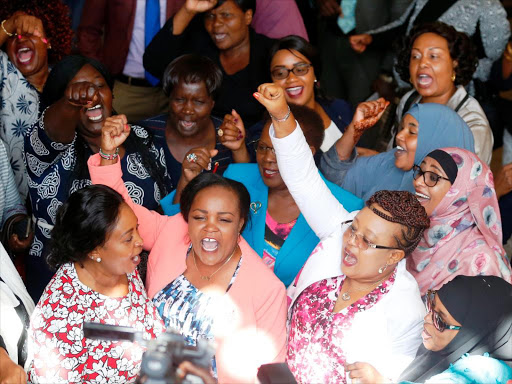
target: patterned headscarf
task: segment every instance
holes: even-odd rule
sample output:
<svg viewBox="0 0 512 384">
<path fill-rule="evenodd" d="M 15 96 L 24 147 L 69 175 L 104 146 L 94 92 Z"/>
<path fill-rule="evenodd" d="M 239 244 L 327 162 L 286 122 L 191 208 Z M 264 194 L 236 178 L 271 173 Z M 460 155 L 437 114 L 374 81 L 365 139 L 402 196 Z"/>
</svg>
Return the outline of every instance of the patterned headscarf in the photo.
<svg viewBox="0 0 512 384">
<path fill-rule="evenodd" d="M 429 289 L 437 289 L 458 275 L 474 276 L 479 275 L 496 275 L 511 283 L 511 269 L 502 245 L 502 230 L 498 203 L 494 187 L 493 176 L 488 166 L 474 154 L 466 150 L 458 148 L 443 148 L 444 151 L 451 155 L 458 167 L 457 178 L 430 217 L 430 228 L 424 232 L 423 238 L 416 249 L 407 260 L 407 268 L 416 279 L 422 296 Z"/>
</svg>

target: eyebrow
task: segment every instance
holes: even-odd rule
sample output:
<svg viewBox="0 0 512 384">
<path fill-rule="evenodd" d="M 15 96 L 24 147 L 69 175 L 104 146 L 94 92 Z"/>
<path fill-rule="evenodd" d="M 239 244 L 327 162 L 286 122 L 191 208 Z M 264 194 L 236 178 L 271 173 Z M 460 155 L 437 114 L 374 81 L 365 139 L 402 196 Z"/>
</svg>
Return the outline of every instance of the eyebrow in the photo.
<svg viewBox="0 0 512 384">
<path fill-rule="evenodd" d="M 430 166 L 434 168 L 437 170 L 441 173 L 445 172 L 444 171 L 435 165 L 433 164 Z"/>
<path fill-rule="evenodd" d="M 129 233 L 133 232 L 134 228 L 132 228 L 124 232 L 121 236 L 122 237 L 123 237 Z"/>
<path fill-rule="evenodd" d="M 415 123 L 411 121 L 411 122 L 408 123 L 409 126 L 417 127 L 418 125 Z"/>
<path fill-rule="evenodd" d="M 218 215 L 222 215 L 227 214 L 234 216 L 236 216 L 233 213 L 225 211 L 220 211 L 222 212 L 217 212 Z M 197 208 L 193 210 L 193 212 L 198 211 L 204 214 L 208 214 L 208 211 L 206 210 L 201 209 Z"/>
</svg>

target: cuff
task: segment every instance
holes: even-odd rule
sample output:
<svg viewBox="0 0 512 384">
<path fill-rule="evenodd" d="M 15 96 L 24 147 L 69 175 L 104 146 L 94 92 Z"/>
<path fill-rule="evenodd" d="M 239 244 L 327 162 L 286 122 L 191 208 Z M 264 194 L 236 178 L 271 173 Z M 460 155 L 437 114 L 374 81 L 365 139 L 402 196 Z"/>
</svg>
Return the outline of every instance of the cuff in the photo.
<svg viewBox="0 0 512 384">
<path fill-rule="evenodd" d="M 98 154 L 93 154 L 89 159 L 87 163 L 88 165 L 91 180 L 93 184 L 101 184 L 109 186 L 115 185 L 116 181 L 122 179 L 122 168 L 121 170 L 120 158 L 115 164 L 104 166 L 100 166 L 101 158 Z"/>
</svg>

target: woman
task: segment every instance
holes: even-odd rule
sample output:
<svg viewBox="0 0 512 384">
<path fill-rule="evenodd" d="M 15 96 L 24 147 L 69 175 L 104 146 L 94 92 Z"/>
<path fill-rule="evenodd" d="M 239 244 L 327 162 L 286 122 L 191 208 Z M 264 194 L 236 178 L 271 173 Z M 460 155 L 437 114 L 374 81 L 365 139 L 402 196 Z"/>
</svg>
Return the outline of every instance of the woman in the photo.
<svg viewBox="0 0 512 384">
<path fill-rule="evenodd" d="M 311 152 L 292 115 L 288 113 L 283 89 L 273 84 L 263 84 L 254 96 L 267 108 L 273 119 L 270 135 L 280 167 L 281 175 L 298 206 L 321 241 L 309 259 L 297 280 L 288 290 L 292 300 L 289 312 L 288 364 L 299 382 L 347 382 L 344 365 L 351 362 L 362 361 L 377 364 L 391 377 L 396 378 L 412 359 L 420 341 L 421 320 L 424 310 L 414 278 L 406 271 L 403 259 L 413 251 L 420 239 L 424 229 L 428 227 L 428 219 L 423 208 L 411 193 L 403 191 L 380 191 L 372 196 L 361 211 L 349 214 L 332 195 L 317 172 Z"/>
<path fill-rule="evenodd" d="M 304 105 L 316 111 L 321 116 L 325 135 L 320 150 L 325 153 L 342 135 L 348 125 L 353 114 L 352 108 L 346 101 L 339 99 L 329 99 L 323 96 L 317 81 L 321 74 L 321 67 L 317 50 L 303 38 L 296 36 L 287 36 L 275 42 L 270 52 L 271 60 L 270 66 L 271 76 L 274 83 L 280 85 L 285 91 L 285 95 L 288 102 L 300 105 Z"/>
<path fill-rule="evenodd" d="M 215 104 L 215 100 L 222 82 L 222 73 L 212 60 L 206 57 L 188 53 L 172 61 L 166 69 L 163 78 L 163 90 L 169 98 L 169 116 L 161 115 L 142 121 L 142 125 L 148 127 L 154 134 L 154 141 L 156 146 L 163 149 L 168 171 L 174 185 L 184 184 L 181 177 L 182 171 L 182 163 L 187 159 L 205 155 L 217 173 L 222 174 L 228 165 L 232 162 L 249 162 L 249 156 L 245 143 L 245 138 L 242 132 L 237 131 L 237 137 L 225 139 L 228 135 L 226 130 L 221 128 L 222 120 L 211 116 L 211 112 Z"/>
<path fill-rule="evenodd" d="M 241 184 L 211 173 L 205 173 L 193 179 L 185 188 L 181 197 L 181 214 L 172 217 L 162 216 L 134 203 L 128 194 L 122 180 L 123 173 L 117 159 L 109 160 L 93 155 L 88 162 L 93 183 L 110 185 L 123 195 L 127 204 L 133 209 L 139 219 L 139 230 L 144 239 L 144 249 L 150 251 L 148 265 L 147 288 L 166 324 L 178 329 L 193 345 L 198 338 L 214 340 L 217 345 L 213 370 L 220 382 L 254 382 L 257 369 L 263 363 L 284 361 L 286 338 L 285 322 L 286 316 L 286 298 L 284 286 L 263 263 L 240 235 L 247 223 L 250 199 L 246 189 Z M 105 153 L 113 154 L 130 133 L 124 115 L 108 118 L 103 128 L 101 147 Z"/>
<path fill-rule="evenodd" d="M 427 291 L 427 314 L 424 320 L 423 341 L 414 360 L 401 375 L 399 379 L 409 383 L 458 383 L 465 384 L 490 382 L 504 384 L 510 382 L 512 375 L 512 286 L 500 278 L 493 276 L 458 276 L 436 291 Z M 390 382 L 372 367 L 367 365 L 350 365 L 351 377 L 361 383 Z"/>
<path fill-rule="evenodd" d="M 44 110 L 39 120 L 31 129 L 25 139 L 26 161 L 35 226 L 35 237 L 27 264 L 27 287 L 33 298 L 38 298 L 53 274 L 43 261 L 47 251 L 45 247 L 55 220 L 57 210 L 72 192 L 90 184 L 90 179 L 86 163 L 87 157 L 99 151 L 101 136 L 101 128 L 104 122 L 112 113 L 112 79 L 103 65 L 96 61 L 82 56 L 68 56 L 62 60 L 52 69 L 43 92 L 42 99 L 49 107 Z M 156 209 L 161 196 L 165 196 L 171 187 L 163 158 L 151 142 L 151 137 L 143 127 L 134 126 L 134 134 L 119 151 L 125 175 L 126 184 L 131 196 L 139 203 L 151 209 Z"/>
<path fill-rule="evenodd" d="M 163 325 L 155 308 L 148 298 L 136 268 L 140 260 L 143 242 L 138 230 L 137 218 L 120 194 L 105 186 L 95 185 L 85 187 L 73 193 L 58 211 L 56 222 L 51 234 L 52 243 L 48 263 L 58 270 L 46 288 L 33 313 L 29 334 L 29 349 L 34 359 L 29 369 L 29 381 L 33 383 L 48 382 L 96 383 L 115 378 L 124 382 L 134 382 L 139 372 L 143 348 L 137 343 L 103 341 L 97 342 L 84 338 L 83 323 L 90 322 L 131 327 L 144 333 L 145 338 L 154 338 L 163 331 Z"/>
<path fill-rule="evenodd" d="M 415 191 L 412 185 L 413 167 L 430 152 L 437 148 L 449 146 L 460 147 L 471 151 L 475 150 L 473 136 L 466 124 L 454 111 L 447 107 L 436 103 L 416 104 L 404 116 L 401 123 L 401 129 L 396 138 L 397 148 L 388 151 L 374 156 L 360 158 L 354 148 L 356 143 L 364 131 L 373 125 L 381 116 L 386 105 L 379 101 L 359 104 L 353 119 L 342 138 L 327 152 L 321 158 L 320 169 L 328 179 L 364 200 L 368 199 L 374 192 L 385 189 Z"/>
<path fill-rule="evenodd" d="M 414 27 L 409 36 L 404 39 L 403 48 L 398 57 L 397 70 L 404 81 L 409 81 L 414 89 L 405 94 L 402 98 L 397 109 L 396 121 L 401 121 L 404 114 L 413 103 L 437 103 L 446 105 L 455 111 L 467 124 L 473 134 L 475 143 L 475 154 L 489 165 L 491 160 L 494 139 L 488 120 L 478 101 L 467 93 L 464 87 L 469 83 L 477 65 L 477 60 L 475 52 L 467 35 L 444 23 L 437 22 Z"/>
<path fill-rule="evenodd" d="M 266 264 L 286 286 L 290 285 L 319 241 L 318 238 L 309 226 L 282 179 L 269 135 L 271 121 L 269 116 L 265 123 L 261 137 L 255 144 L 257 164 L 231 164 L 223 176 L 241 182 L 248 190 L 251 198 L 250 213 L 250 225 L 246 227 L 242 235 L 249 244 L 263 260 Z M 291 105 L 291 110 L 304 133 L 307 142 L 313 154 L 320 150 L 324 131 L 321 117 L 314 111 L 305 106 Z M 349 212 L 363 207 L 362 201 L 334 184 L 324 179 L 331 192 L 344 207 Z M 174 197 L 173 193 L 163 199 L 161 203 L 165 214 L 170 215 L 176 214 L 179 210 L 178 205 L 170 205 Z M 194 173 L 194 177 L 200 173 L 202 169 L 197 169 Z"/>
<path fill-rule="evenodd" d="M 55 63 L 71 51 L 72 34 L 67 7 L 61 2 L 49 0 L 23 0 L 21 1 L 3 1 L 0 6 L 0 20 L 3 20 L 0 29 L 0 61 L 0 99 L 2 99 L 0 117 L 0 138 L 5 142 L 8 149 L 9 159 L 12 165 L 17 186 L 23 202 L 28 196 L 28 186 L 23 158 L 23 138 L 29 129 L 37 119 L 39 114 L 39 98 L 49 73 L 49 66 Z"/>
<path fill-rule="evenodd" d="M 173 18 L 168 20 L 146 49 L 144 56 L 144 68 L 160 79 L 169 62 L 185 53 L 197 53 L 211 58 L 222 70 L 223 80 L 213 111 L 215 116 L 224 116 L 236 109 L 248 128 L 260 120 L 263 110 L 251 96 L 255 87 L 268 80 L 268 53 L 273 41 L 266 36 L 255 33 L 250 27 L 256 6 L 255 0 L 187 0 Z M 200 24 L 199 17 L 195 18 L 197 22 L 193 22 L 194 16 L 202 14 L 204 28 Z"/>
<path fill-rule="evenodd" d="M 26 361 L 27 357 L 27 330 L 29 326 L 30 316 L 34 309 L 34 304 L 28 293 L 20 276 L 3 246 L 0 243 L 0 382 L 5 383 L 22 384 L 26 383 L 26 375 L 23 367 L 31 361 Z"/>
<path fill-rule="evenodd" d="M 435 2 L 427 0 L 413 0 L 402 16 L 389 24 L 361 35 L 351 35 L 350 40 L 351 47 L 358 52 L 363 52 L 369 44 L 388 47 L 397 36 L 403 36 L 411 33 L 411 29 L 416 25 L 438 21 L 451 25 L 458 31 L 465 33 L 473 39 L 476 43 L 478 54 L 478 70 L 474 73 L 473 77 L 484 82 L 488 80 L 493 62 L 497 60 L 502 54 L 510 34 L 510 25 L 507 19 L 507 13 L 499 0 L 452 0 L 444 2 Z"/>
<path fill-rule="evenodd" d="M 417 248 L 407 262 L 407 268 L 417 280 L 422 296 L 430 289 L 436 290 L 458 275 L 472 276 L 477 275 L 496 275 L 511 283 L 511 269 L 502 245 L 502 233 L 498 203 L 494 187 L 492 172 L 477 156 L 466 150 L 455 148 L 442 148 L 429 153 L 418 166 L 414 165 L 414 186 L 418 199 L 425 209 L 430 218 L 430 228 L 425 233 Z"/>
</svg>

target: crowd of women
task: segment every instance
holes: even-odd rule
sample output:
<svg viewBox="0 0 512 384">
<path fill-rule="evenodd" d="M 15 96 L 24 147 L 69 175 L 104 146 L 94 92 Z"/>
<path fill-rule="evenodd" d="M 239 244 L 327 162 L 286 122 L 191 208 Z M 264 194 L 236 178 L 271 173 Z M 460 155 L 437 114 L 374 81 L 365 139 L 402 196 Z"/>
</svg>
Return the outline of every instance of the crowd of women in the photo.
<svg viewBox="0 0 512 384">
<path fill-rule="evenodd" d="M 494 137 L 485 113 L 468 86 L 474 77 L 479 58 L 469 36 L 442 22 L 418 24 L 409 30 L 396 57 L 396 73 L 411 86 L 398 103 L 387 150 L 379 154 L 364 138 L 367 131 L 382 120 L 390 103 L 382 97 L 353 105 L 325 94 L 320 87 L 321 63 L 316 48 L 302 37 L 293 35 L 272 39 L 251 29 L 256 0 L 186 0 L 149 43 L 144 54 L 144 68 L 159 80 L 168 99 L 168 112 L 134 122 L 113 110 L 114 78 L 102 62 L 71 52 L 72 33 L 66 7 L 58 2 L 6 6 L 1 10 L 0 49 L 0 164 L 2 244 L 0 248 L 0 383 L 131 383 L 137 380 L 145 347 L 137 342 L 91 340 L 84 335 L 84 322 L 132 327 L 151 340 L 167 330 L 179 332 L 188 346 L 207 340 L 215 351 L 208 369 L 185 362 L 177 367 L 178 376 L 196 375 L 205 383 L 255 383 L 260 365 L 285 362 L 298 383 L 473 382 L 507 383 L 512 377 L 512 267 L 505 251 L 502 224 L 511 220 L 512 212 L 499 208 L 512 195 L 512 168 L 504 167 L 495 180 L 490 167 Z M 372 33 L 353 40 L 364 47 L 372 42 Z M 503 78 L 509 77 L 504 56 Z"/>
</svg>

